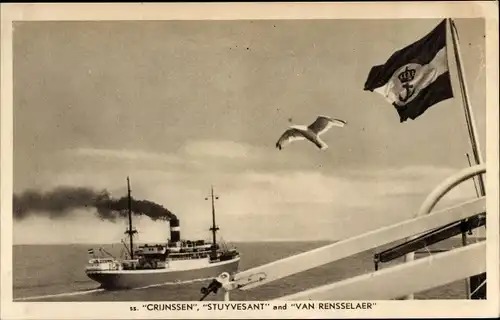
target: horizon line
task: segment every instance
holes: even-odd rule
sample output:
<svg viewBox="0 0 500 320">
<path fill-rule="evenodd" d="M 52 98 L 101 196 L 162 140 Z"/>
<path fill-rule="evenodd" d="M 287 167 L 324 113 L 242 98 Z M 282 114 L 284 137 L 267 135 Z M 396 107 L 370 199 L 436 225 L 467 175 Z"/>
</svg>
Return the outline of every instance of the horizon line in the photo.
<svg viewBox="0 0 500 320">
<path fill-rule="evenodd" d="M 226 241 L 223 242 L 227 243 L 244 243 L 267 242 L 336 242 L 340 240 L 328 239 L 312 239 L 308 240 L 280 239 L 271 239 L 269 240 L 265 239 L 263 240 L 246 240 Z M 119 242 L 101 243 L 94 243 L 76 242 L 73 243 L 16 243 L 18 244 L 12 243 L 12 246 L 31 245 L 35 245 L 39 246 L 44 245 L 86 245 L 90 246 L 95 245 L 122 245 L 124 244 Z M 136 244 L 158 244 L 167 243 L 164 241 L 152 241 L 148 242 L 139 242 Z"/>
<path fill-rule="evenodd" d="M 250 243 L 269 242 L 273 243 L 292 242 L 298 242 L 302 243 L 309 242 L 329 242 L 334 243 L 342 240 L 328 239 L 312 239 L 308 240 L 282 239 L 272 239 L 268 240 L 267 239 L 263 240 L 247 240 L 227 241 L 223 241 L 228 244 L 235 243 Z M 25 245 L 34 246 L 62 245 L 82 245 L 91 246 L 114 245 L 122 245 L 124 244 L 119 242 L 105 243 L 92 243 L 76 242 L 74 243 L 24 243 L 12 244 L 12 246 L 27 246 Z M 485 236 L 470 236 L 469 234 L 468 239 L 474 239 L 485 240 L 488 238 Z M 140 242 L 136 244 L 159 244 L 166 243 L 160 241 L 156 242 L 152 241 L 153 242 Z M 462 235 L 458 235 L 449 239 L 457 238 Z"/>
</svg>

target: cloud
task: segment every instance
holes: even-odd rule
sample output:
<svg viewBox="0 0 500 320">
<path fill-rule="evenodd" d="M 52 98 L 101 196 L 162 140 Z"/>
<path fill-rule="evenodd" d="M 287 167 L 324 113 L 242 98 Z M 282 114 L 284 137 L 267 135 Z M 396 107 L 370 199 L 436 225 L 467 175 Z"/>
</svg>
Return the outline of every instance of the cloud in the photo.
<svg viewBox="0 0 500 320">
<path fill-rule="evenodd" d="M 79 148 L 75 149 L 69 149 L 64 151 L 65 155 L 78 156 L 100 158 L 116 159 L 120 160 L 141 161 L 150 161 L 170 163 L 176 164 L 184 162 L 182 159 L 172 154 L 159 153 L 149 152 L 141 150 L 108 149 L 84 148 Z"/>
<path fill-rule="evenodd" d="M 320 167 L 275 167 L 282 159 L 287 160 L 291 155 L 266 156 L 266 150 L 260 147 L 228 141 L 206 141 L 190 141 L 175 152 L 162 154 L 149 152 L 96 149 L 73 149 L 69 154 L 92 158 L 125 159 L 130 161 L 127 167 L 122 167 L 119 160 L 111 167 L 90 165 L 77 171 L 74 167 L 64 168 L 45 176 L 47 187 L 65 184 L 106 188 L 117 196 L 126 194 L 125 175 L 131 175 L 133 197 L 154 201 L 166 207 L 179 217 L 183 234 L 187 237 L 196 237 L 207 229 L 211 222 L 210 207 L 205 199 L 212 184 L 220 198 L 217 202 L 217 220 L 226 238 L 232 241 L 251 241 L 282 238 L 302 240 L 313 239 L 337 239 L 347 232 L 361 232 L 406 219 L 414 215 L 429 193 L 440 183 L 459 169 L 431 166 L 340 168 L 333 170 Z M 441 203 L 452 205 L 475 196 L 474 185 L 470 182 L 459 186 L 443 199 Z M 168 228 L 144 221 L 143 232 Z M 103 225 L 110 235 L 118 234 L 122 226 Z M 91 165 L 93 160 L 85 159 Z"/>
<path fill-rule="evenodd" d="M 200 197 L 209 190 L 210 184 L 215 184 L 220 192 L 226 195 L 225 208 L 235 214 L 263 213 L 272 214 L 282 211 L 276 208 L 284 203 L 291 204 L 323 204 L 335 208 L 369 208 L 380 202 L 394 201 L 394 198 L 419 197 L 423 200 L 443 180 L 459 170 L 454 168 L 431 166 L 410 166 L 400 167 L 343 169 L 334 171 L 320 168 L 303 169 L 290 167 L 274 170 L 274 164 L 281 159 L 266 156 L 264 149 L 251 145 L 222 140 L 189 141 L 175 153 L 166 154 L 137 151 L 94 149 L 74 149 L 72 154 L 84 156 L 112 157 L 134 161 L 135 165 L 129 172 L 134 175 L 135 190 L 147 197 L 152 196 L 159 199 L 166 190 L 180 199 L 194 192 Z M 454 189 L 447 198 L 454 200 L 464 199 L 474 194 L 473 183 Z M 88 172 L 70 173 L 63 178 L 51 177 L 53 179 L 75 183 L 80 180 L 90 184 L 93 179 Z M 100 177 L 114 175 L 114 178 L 106 179 L 112 185 L 111 179 L 122 184 L 121 172 L 117 170 L 113 173 L 108 171 Z M 171 166 L 153 167 L 150 162 L 166 162 L 170 164 L 182 164 L 181 167 Z"/>
<path fill-rule="evenodd" d="M 355 169 L 351 168 L 344 173 L 352 178 L 373 179 L 378 179 L 387 178 L 401 180 L 417 179 L 423 176 L 437 176 L 435 177 L 449 176 L 459 171 L 459 169 L 448 167 L 436 166 L 426 165 L 428 166 L 410 165 L 409 166 L 391 167 L 373 167 L 375 168 L 366 167 L 359 169 Z"/>
<path fill-rule="evenodd" d="M 68 149 L 63 151 L 63 155 L 81 157 L 89 157 L 99 159 L 103 159 L 135 162 L 140 166 L 143 161 L 158 163 L 190 165 L 196 166 L 205 163 L 211 163 L 214 161 L 220 161 L 238 159 L 243 159 L 247 161 L 263 160 L 264 154 L 263 150 L 257 147 L 248 144 L 240 143 L 228 140 L 193 140 L 187 142 L 178 150 L 167 153 L 161 153 L 139 150 L 84 148 Z"/>
<path fill-rule="evenodd" d="M 197 141 L 190 141 L 185 144 L 182 151 L 186 154 L 193 157 L 211 157 L 234 158 L 255 158 L 257 155 L 257 148 L 247 144 L 239 143 L 232 141 L 218 140 L 220 141 L 208 140 L 199 140 Z"/>
<path fill-rule="evenodd" d="M 408 167 L 399 169 L 384 169 L 373 172 L 369 169 L 356 171 L 355 178 L 351 178 L 347 169 L 340 176 L 332 173 L 324 173 L 318 170 L 281 172 L 277 173 L 259 172 L 245 172 L 239 177 L 250 185 L 255 185 L 263 193 L 270 195 L 271 201 L 295 203 L 307 202 L 316 203 L 343 203 L 349 206 L 369 206 L 379 199 L 390 197 L 403 197 L 409 195 L 420 195 L 425 196 L 429 193 L 441 182 L 456 170 L 449 168 L 419 167 Z M 461 188 L 461 192 L 455 193 L 456 197 L 465 197 L 473 194 L 473 187 L 472 182 L 468 188 Z"/>
</svg>

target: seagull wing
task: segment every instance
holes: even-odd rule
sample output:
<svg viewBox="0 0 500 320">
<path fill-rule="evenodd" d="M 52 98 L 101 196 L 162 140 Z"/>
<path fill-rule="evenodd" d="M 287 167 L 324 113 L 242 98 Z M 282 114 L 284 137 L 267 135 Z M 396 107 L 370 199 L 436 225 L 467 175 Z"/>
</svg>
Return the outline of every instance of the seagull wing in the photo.
<svg viewBox="0 0 500 320">
<path fill-rule="evenodd" d="M 333 126 L 344 127 L 347 123 L 346 121 L 339 119 L 331 119 L 331 123 L 332 121 Z"/>
<path fill-rule="evenodd" d="M 327 131 L 333 126 L 343 127 L 347 122 L 343 120 L 338 119 L 334 119 L 324 116 L 318 116 L 318 118 L 310 125 L 308 127 L 309 130 L 318 135 L 320 135 Z"/>
<path fill-rule="evenodd" d="M 280 149 L 280 150 L 286 145 L 294 141 L 298 140 L 302 140 L 306 139 L 299 130 L 292 128 L 290 128 L 283 133 L 279 139 L 276 144 L 276 148 Z"/>
</svg>

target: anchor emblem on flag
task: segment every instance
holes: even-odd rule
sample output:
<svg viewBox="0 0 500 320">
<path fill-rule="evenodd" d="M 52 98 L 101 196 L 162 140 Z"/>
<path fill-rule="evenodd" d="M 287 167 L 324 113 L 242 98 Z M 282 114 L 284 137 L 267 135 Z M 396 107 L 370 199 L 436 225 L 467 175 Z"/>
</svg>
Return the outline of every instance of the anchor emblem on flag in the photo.
<svg viewBox="0 0 500 320">
<path fill-rule="evenodd" d="M 414 86 L 410 83 L 415 77 L 416 69 L 410 69 L 407 65 L 406 68 L 400 74 L 399 72 L 398 78 L 401 82 L 401 86 L 404 90 L 404 95 L 400 94 L 398 94 L 398 98 L 400 102 L 405 103 L 412 97 L 415 92 Z"/>
</svg>

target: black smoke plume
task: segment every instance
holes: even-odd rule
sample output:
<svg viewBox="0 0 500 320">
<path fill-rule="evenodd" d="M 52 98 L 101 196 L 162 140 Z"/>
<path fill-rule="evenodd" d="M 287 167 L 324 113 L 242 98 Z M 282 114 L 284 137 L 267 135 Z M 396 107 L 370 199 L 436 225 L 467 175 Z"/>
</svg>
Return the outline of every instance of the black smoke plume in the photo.
<svg viewBox="0 0 500 320">
<path fill-rule="evenodd" d="M 100 192 L 90 188 L 80 187 L 69 187 L 65 186 L 53 189 L 52 191 L 44 192 L 33 190 L 28 190 L 19 195 L 14 194 L 13 199 L 13 215 L 15 220 L 21 220 L 26 218 L 31 215 L 44 215 L 54 219 L 66 217 L 72 210 L 77 209 L 87 208 L 96 210 L 96 214 L 100 219 L 114 222 L 118 218 L 124 218 L 128 216 L 128 197 L 122 197 L 118 199 L 112 199 L 106 189 Z M 150 201 L 144 200 L 136 200 L 131 197 L 131 210 L 134 215 L 145 215 L 154 220 L 177 220 L 177 217 L 167 209 L 160 205 Z"/>
</svg>

